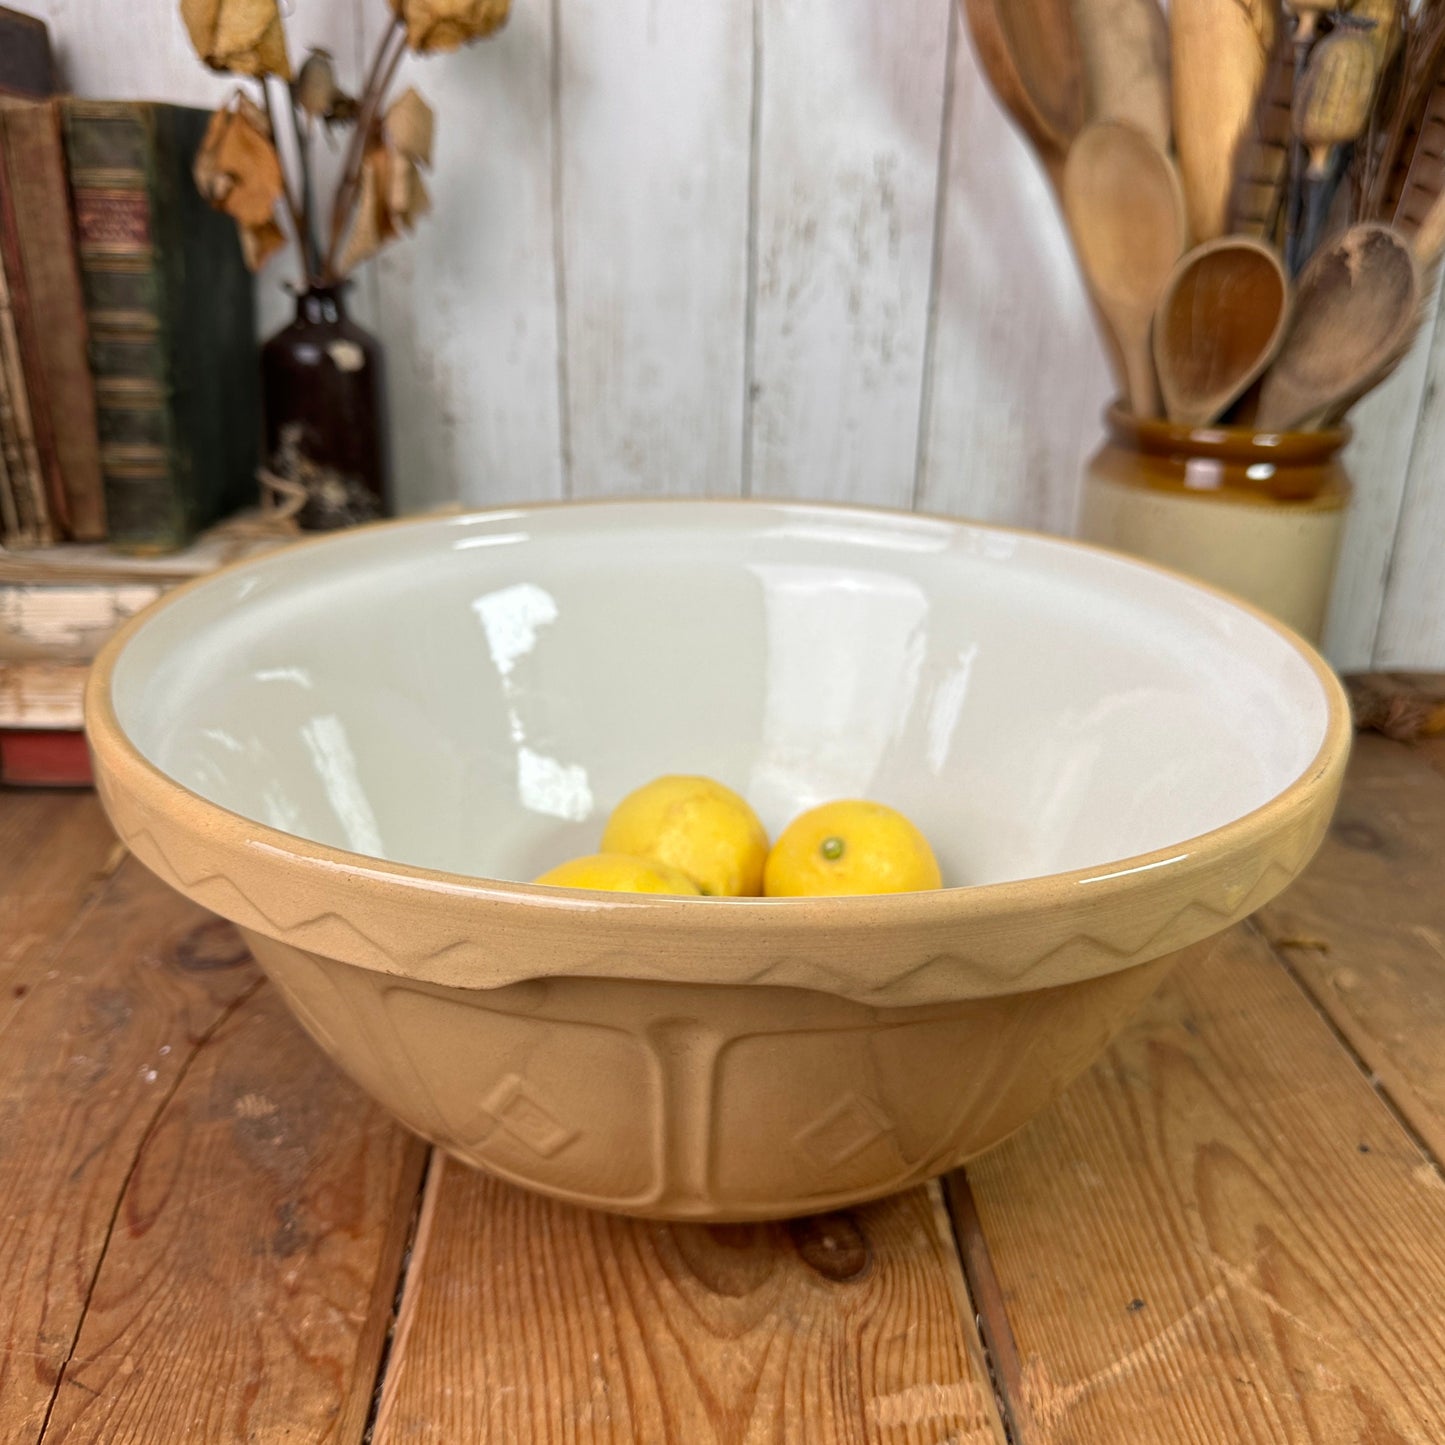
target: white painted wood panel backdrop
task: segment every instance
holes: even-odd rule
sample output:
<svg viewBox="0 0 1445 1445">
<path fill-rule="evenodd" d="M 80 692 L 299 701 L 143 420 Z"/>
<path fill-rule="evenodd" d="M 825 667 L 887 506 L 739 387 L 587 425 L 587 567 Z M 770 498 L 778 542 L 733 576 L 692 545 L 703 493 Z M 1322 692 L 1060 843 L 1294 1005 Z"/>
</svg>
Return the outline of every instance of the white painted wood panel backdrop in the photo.
<svg viewBox="0 0 1445 1445">
<path fill-rule="evenodd" d="M 871 501 L 1068 531 L 1082 462 L 1097 441 L 1109 378 L 1051 197 L 1030 156 L 985 89 L 950 0 L 714 0 L 514 0 L 513 20 L 497 40 L 454 55 L 410 62 L 408 74 L 440 110 L 434 216 L 372 268 L 358 288 L 357 312 L 387 344 L 399 498 L 409 508 L 457 496 L 474 503 L 632 492 L 785 495 Z M 1326 642 L 1338 665 L 1445 666 L 1445 334 L 1432 322 L 1401 374 L 1358 410 L 1350 460 L 1358 490 Z M 216 101 L 227 85 L 193 60 L 172 0 L 27 0 L 50 21 L 66 76 L 78 94 Z M 292 44 L 326 43 L 353 76 L 384 18 L 384 0 L 290 0 Z M 288 310 L 274 270 L 263 281 L 263 324 L 274 328 Z"/>
</svg>

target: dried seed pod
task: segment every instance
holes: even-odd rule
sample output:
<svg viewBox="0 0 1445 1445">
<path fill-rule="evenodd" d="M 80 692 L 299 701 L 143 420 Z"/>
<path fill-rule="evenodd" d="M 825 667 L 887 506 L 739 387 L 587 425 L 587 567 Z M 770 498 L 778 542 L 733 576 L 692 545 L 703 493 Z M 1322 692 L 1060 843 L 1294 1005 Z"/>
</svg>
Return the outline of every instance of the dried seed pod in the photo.
<svg viewBox="0 0 1445 1445">
<path fill-rule="evenodd" d="M 1310 153 L 1312 168 L 1329 148 L 1357 140 L 1368 120 L 1377 71 L 1375 48 L 1364 32 L 1337 30 L 1314 47 L 1294 97 L 1293 128 L 1295 136 Z"/>
</svg>

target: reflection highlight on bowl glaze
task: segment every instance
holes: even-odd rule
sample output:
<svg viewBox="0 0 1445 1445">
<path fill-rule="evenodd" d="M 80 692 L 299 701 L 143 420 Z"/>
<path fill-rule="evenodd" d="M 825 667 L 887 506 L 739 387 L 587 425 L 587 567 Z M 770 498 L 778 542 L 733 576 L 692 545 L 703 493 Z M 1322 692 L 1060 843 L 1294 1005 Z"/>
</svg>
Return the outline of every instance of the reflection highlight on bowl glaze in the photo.
<svg viewBox="0 0 1445 1445">
<path fill-rule="evenodd" d="M 513 675 L 517 661 L 535 650 L 542 630 L 559 620 L 560 610 L 554 595 L 534 583 L 519 583 L 482 595 L 471 604 L 483 628 L 490 656 L 499 678 L 506 705 L 509 735 L 516 748 L 516 780 L 519 803 L 530 812 L 578 822 L 592 815 L 594 800 L 586 769 L 579 764 L 570 764 L 536 751 L 527 743 L 525 727 L 518 708 L 517 686 Z"/>
</svg>

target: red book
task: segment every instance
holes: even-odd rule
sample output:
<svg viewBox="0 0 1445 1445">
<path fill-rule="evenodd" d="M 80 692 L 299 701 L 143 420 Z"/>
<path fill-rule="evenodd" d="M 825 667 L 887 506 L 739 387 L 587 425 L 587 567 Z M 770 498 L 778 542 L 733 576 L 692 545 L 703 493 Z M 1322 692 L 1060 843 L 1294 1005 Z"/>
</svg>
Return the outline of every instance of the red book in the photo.
<svg viewBox="0 0 1445 1445">
<path fill-rule="evenodd" d="M 70 730 L 0 730 L 0 784 L 9 786 L 48 787 L 89 787 L 93 785 L 89 753 L 83 732 Z"/>
</svg>

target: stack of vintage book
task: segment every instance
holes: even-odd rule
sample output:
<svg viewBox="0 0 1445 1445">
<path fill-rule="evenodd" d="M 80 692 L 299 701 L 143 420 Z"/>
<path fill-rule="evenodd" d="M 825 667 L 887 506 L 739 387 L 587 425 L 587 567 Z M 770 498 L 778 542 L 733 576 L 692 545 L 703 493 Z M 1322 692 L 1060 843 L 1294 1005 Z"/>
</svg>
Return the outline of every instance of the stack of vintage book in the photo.
<svg viewBox="0 0 1445 1445">
<path fill-rule="evenodd" d="M 209 116 L 202 110 L 155 103 L 91 101 L 47 94 L 55 85 L 44 25 L 0 8 L 0 535 L 7 549 L 67 540 L 101 541 L 131 552 L 175 551 L 210 523 L 254 498 L 259 425 L 253 289 L 231 222 L 205 204 L 190 173 Z"/>
<path fill-rule="evenodd" d="M 59 94 L 45 23 L 0 6 L 0 781 L 82 781 L 86 774 L 78 713 L 85 669 L 103 637 L 165 587 L 217 564 L 225 548 L 194 540 L 207 528 L 254 502 L 260 431 L 253 289 L 230 219 L 212 210 L 199 196 L 190 171 L 209 116 L 205 111 L 158 103 L 83 100 Z"/>
</svg>

